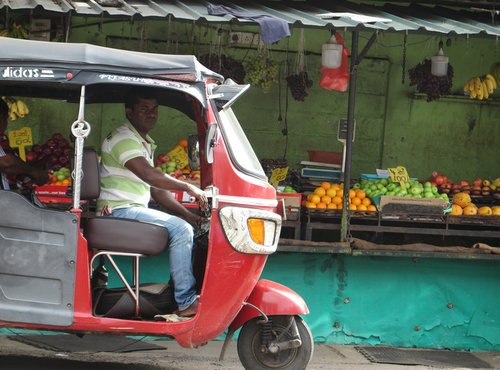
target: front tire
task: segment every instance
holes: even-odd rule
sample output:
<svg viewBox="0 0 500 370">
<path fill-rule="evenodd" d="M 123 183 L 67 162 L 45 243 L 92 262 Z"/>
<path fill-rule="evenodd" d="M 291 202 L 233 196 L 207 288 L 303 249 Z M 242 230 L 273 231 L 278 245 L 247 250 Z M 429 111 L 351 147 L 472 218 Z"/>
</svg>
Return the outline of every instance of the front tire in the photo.
<svg viewBox="0 0 500 370">
<path fill-rule="evenodd" d="M 259 323 L 263 318 L 257 317 L 245 323 L 240 332 L 237 343 L 237 349 L 240 360 L 246 370 L 267 370 L 271 369 L 288 370 L 301 370 L 306 368 L 312 357 L 314 346 L 312 335 L 306 323 L 299 316 L 269 316 L 271 323 L 270 340 L 281 342 L 288 341 L 293 339 L 293 335 L 289 327 L 290 319 L 295 320 L 302 344 L 296 348 L 291 348 L 282 350 L 276 353 L 262 351 L 261 339 L 262 335 L 263 325 Z"/>
</svg>

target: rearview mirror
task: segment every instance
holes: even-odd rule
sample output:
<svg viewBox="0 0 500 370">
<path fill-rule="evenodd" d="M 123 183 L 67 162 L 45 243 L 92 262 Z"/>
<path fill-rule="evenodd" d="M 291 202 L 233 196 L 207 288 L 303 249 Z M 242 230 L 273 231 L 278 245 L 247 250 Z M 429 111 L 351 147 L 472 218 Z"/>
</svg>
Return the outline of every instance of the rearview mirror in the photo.
<svg viewBox="0 0 500 370">
<path fill-rule="evenodd" d="M 207 163 L 212 164 L 214 159 L 214 146 L 216 145 L 216 141 L 215 137 L 217 129 L 217 125 L 215 124 L 211 124 L 208 129 L 206 136 L 206 148 L 205 146 L 206 159 Z"/>
</svg>

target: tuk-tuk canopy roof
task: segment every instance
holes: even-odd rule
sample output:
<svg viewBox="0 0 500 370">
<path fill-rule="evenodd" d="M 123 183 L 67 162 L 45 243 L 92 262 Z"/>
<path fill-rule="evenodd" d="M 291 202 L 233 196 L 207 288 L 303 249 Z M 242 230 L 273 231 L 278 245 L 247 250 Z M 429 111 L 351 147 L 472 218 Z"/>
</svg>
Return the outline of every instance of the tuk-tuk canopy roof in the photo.
<svg viewBox="0 0 500 370">
<path fill-rule="evenodd" d="M 0 37 L 0 95 L 34 97 L 65 100 L 71 102 L 79 102 L 82 85 L 86 86 L 85 93 L 85 103 L 116 103 L 123 102 L 128 91 L 135 87 L 156 88 L 159 104 L 175 108 L 192 117 L 193 106 L 187 96 L 193 97 L 205 107 L 207 106 L 206 81 L 223 82 L 223 77 L 200 64 L 193 55 L 171 55 L 147 53 L 116 49 L 81 43 L 61 43 L 26 40 Z"/>
<path fill-rule="evenodd" d="M 318 0 L 278 0 L 228 1 L 222 0 L 213 3 L 222 4 L 236 12 L 240 12 L 281 18 L 291 26 L 296 27 L 398 32 L 439 34 L 451 36 L 456 35 L 490 37 L 500 37 L 499 10 L 500 0 L 431 0 L 415 1 L 391 0 L 383 1 L 357 0 L 353 1 L 339 0 L 332 1 Z M 135 20 L 148 19 L 162 19 L 218 24 L 256 24 L 254 20 L 237 16 L 235 12 L 222 16 L 210 15 L 207 9 L 208 2 L 204 0 L 76 0 L 38 0 L 22 1 L 0 0 L 0 9 L 6 8 L 12 11 L 28 11 L 33 14 L 62 14 L 92 17 Z"/>
<path fill-rule="evenodd" d="M 63 43 L 23 40 L 0 37 L 0 63 L 4 64 L 13 62 L 19 65 L 24 64 L 49 65 L 53 67 L 70 68 L 104 73 L 108 72 L 128 74 L 133 71 L 133 76 L 148 76 L 152 77 L 163 76 L 186 81 L 201 81 L 212 78 L 222 82 L 223 77 L 207 68 L 197 61 L 196 57 L 189 55 L 170 55 L 138 52 L 119 49 L 115 49 L 83 43 Z"/>
</svg>

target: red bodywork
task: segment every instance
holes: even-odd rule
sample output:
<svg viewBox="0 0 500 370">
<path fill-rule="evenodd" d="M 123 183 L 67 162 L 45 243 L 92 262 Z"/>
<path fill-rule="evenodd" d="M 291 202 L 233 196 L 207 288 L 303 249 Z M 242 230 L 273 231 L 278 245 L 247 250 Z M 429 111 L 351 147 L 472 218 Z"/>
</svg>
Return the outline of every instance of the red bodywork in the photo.
<svg viewBox="0 0 500 370">
<path fill-rule="evenodd" d="M 265 280 L 258 282 L 267 259 L 267 255 L 245 254 L 238 252 L 229 245 L 219 220 L 218 212 L 221 206 L 229 205 L 262 209 L 263 207 L 252 203 L 253 199 L 269 200 L 271 205 L 276 198 L 275 189 L 265 181 L 244 174 L 234 166 L 222 137 L 219 135 L 217 144 L 214 148 L 214 164 L 208 164 L 202 160 L 203 187 L 210 183 L 219 190 L 219 194 L 243 199 L 232 202 L 222 200 L 212 210 L 208 252 L 203 285 L 200 294 L 200 303 L 197 314 L 193 319 L 176 323 L 153 321 L 130 320 L 98 317 L 92 316 L 92 307 L 89 264 L 92 256 L 85 238 L 79 233 L 78 242 L 73 323 L 67 327 L 60 327 L 22 323 L 0 323 L 0 326 L 18 327 L 29 329 L 41 329 L 71 332 L 91 332 L 162 336 L 174 337 L 181 346 L 194 347 L 216 337 L 229 327 L 238 328 L 246 321 L 258 315 L 257 310 L 243 305 L 246 301 L 258 307 L 266 314 L 308 314 L 307 306 L 299 295 L 282 285 Z M 204 158 L 204 138 L 205 128 L 200 115 L 197 119 L 200 136 L 201 158 Z M 206 118 L 208 122 L 216 122 L 212 111 L 208 109 Z M 271 211 L 276 210 L 276 205 L 263 208 Z M 77 209 L 71 211 L 81 217 L 81 211 Z"/>
</svg>

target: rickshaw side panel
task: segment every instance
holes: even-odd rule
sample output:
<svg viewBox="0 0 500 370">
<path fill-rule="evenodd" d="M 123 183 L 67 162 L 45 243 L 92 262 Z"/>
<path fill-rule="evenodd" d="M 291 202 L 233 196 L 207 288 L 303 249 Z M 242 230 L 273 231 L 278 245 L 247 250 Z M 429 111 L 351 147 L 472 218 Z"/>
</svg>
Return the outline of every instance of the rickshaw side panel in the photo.
<svg viewBox="0 0 500 370">
<path fill-rule="evenodd" d="M 2 321 L 60 326 L 70 326 L 73 321 L 74 294 L 78 227 L 77 217 L 71 213 L 35 207 L 23 196 L 11 191 L 0 191 L 0 271 L 0 320 Z"/>
</svg>

